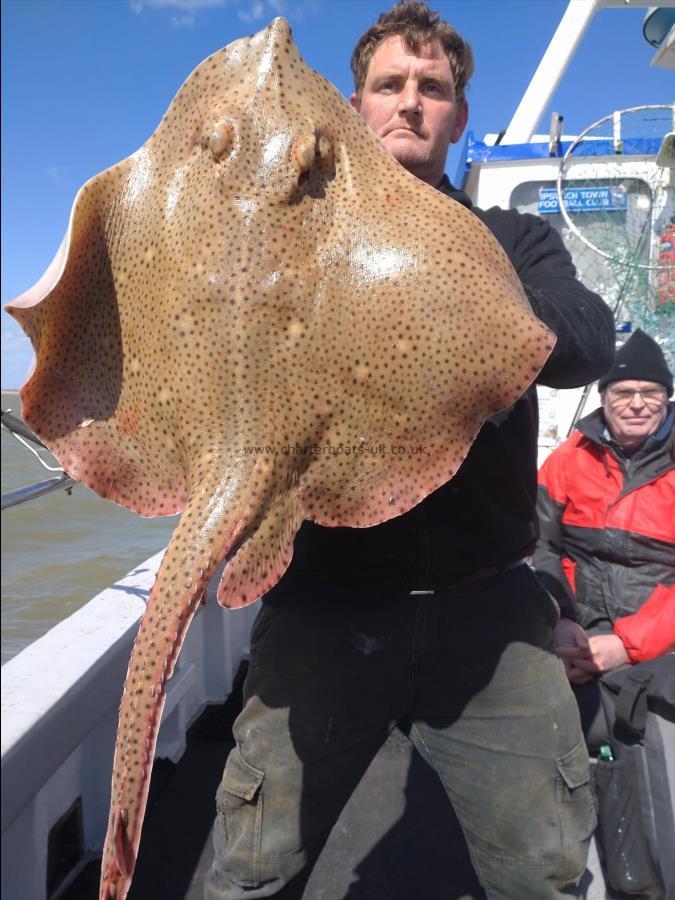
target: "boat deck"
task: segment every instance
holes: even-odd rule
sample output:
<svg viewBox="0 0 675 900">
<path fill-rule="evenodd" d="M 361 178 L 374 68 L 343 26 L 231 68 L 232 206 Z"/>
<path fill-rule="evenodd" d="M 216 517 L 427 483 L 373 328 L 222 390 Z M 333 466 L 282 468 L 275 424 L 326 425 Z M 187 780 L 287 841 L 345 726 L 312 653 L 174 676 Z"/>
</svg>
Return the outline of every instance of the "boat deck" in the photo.
<svg viewBox="0 0 675 900">
<path fill-rule="evenodd" d="M 482 900 L 486 897 L 472 868 L 464 838 L 438 778 L 402 734 L 395 732 L 377 755 L 342 814 L 311 874 L 276 896 L 282 900 L 452 900 Z M 233 745 L 231 727 L 241 703 L 240 680 L 239 685 L 225 705 L 208 707 L 190 730 L 186 752 L 177 766 L 165 760 L 156 761 L 137 869 L 128 900 L 202 900 L 204 881 L 212 862 L 211 835 L 215 813 L 215 795 L 227 754 Z M 97 900 L 100 861 L 92 861 L 59 900 Z M 585 900 L 604 900 L 606 894 L 594 852 L 583 880 Z"/>
</svg>

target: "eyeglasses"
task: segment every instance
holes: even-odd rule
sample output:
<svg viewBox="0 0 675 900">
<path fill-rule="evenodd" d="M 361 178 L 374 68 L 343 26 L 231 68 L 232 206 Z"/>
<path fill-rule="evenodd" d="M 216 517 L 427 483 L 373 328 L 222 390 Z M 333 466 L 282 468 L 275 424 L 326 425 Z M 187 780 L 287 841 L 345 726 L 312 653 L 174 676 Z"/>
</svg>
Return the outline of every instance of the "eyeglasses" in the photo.
<svg viewBox="0 0 675 900">
<path fill-rule="evenodd" d="M 650 407 L 659 407 L 665 399 L 666 393 L 664 388 L 648 388 L 639 390 L 635 390 L 630 388 L 611 388 L 608 390 L 609 398 L 613 405 L 619 408 L 628 405 L 636 394 L 639 394 L 646 405 Z"/>
</svg>

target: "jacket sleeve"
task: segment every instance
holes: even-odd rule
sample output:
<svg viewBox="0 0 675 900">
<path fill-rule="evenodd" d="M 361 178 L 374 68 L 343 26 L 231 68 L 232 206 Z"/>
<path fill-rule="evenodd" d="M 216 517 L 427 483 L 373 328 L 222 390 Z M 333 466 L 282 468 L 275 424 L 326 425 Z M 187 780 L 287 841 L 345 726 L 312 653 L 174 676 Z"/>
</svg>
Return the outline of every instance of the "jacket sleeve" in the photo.
<svg viewBox="0 0 675 900">
<path fill-rule="evenodd" d="M 664 654 L 675 649 L 675 586 L 659 585 L 636 613 L 617 619 L 614 624 L 613 631 L 623 642 L 631 663 L 643 662 Z"/>
<path fill-rule="evenodd" d="M 537 497 L 537 512 L 539 520 L 540 535 L 533 557 L 533 562 L 537 576 L 541 584 L 557 601 L 563 618 L 577 619 L 573 594 L 563 568 L 563 559 L 562 520 L 565 508 L 565 493 L 564 482 L 566 466 L 566 445 L 563 444 L 549 455 L 539 472 L 539 483 Z"/>
<path fill-rule="evenodd" d="M 588 384 L 600 377 L 610 368 L 614 358 L 615 330 L 612 313 L 601 297 L 587 289 L 576 277 L 576 270 L 559 234 L 541 217 L 493 208 L 486 211 L 476 211 L 502 244 L 519 276 L 534 312 L 556 335 L 558 342 L 538 378 L 536 383 L 556 388 L 571 388 Z"/>
</svg>

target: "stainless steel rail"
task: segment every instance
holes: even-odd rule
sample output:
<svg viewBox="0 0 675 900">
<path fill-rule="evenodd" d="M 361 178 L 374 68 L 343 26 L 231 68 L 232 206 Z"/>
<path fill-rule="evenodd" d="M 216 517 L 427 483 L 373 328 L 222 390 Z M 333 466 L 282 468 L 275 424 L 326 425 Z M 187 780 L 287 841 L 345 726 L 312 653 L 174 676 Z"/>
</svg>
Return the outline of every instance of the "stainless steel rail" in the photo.
<svg viewBox="0 0 675 900">
<path fill-rule="evenodd" d="M 4 510 L 59 490 L 66 490 L 68 493 L 77 482 L 61 470 L 58 475 L 15 490 L 2 494 L 1 501 L 1 509 Z M 6 410 L 2 410 L 1 425 L 37 457 L 41 464 L 52 471 L 58 471 L 47 465 L 25 441 L 29 441 L 40 448 L 46 449 L 44 444 L 38 438 L 25 424 L 22 420 L 16 417 Z"/>
<path fill-rule="evenodd" d="M 44 448 L 45 446 L 40 440 L 25 424 L 22 420 L 15 416 L 9 410 L 2 410 L 1 417 L 2 426 L 12 434 L 17 435 L 17 434 L 38 446 Z"/>
<path fill-rule="evenodd" d="M 42 481 L 2 494 L 1 501 L 1 509 L 4 510 L 21 504 L 28 501 L 48 494 L 58 490 L 64 490 L 69 491 L 77 482 L 64 473 L 62 475 Z"/>
</svg>

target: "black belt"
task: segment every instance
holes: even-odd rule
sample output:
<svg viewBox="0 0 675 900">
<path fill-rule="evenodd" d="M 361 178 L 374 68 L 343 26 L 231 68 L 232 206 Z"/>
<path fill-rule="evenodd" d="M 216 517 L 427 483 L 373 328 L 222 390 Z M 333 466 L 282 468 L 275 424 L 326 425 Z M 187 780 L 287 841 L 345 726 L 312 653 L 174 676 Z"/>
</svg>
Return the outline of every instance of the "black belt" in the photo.
<svg viewBox="0 0 675 900">
<path fill-rule="evenodd" d="M 451 583 L 435 589 L 415 590 L 410 591 L 410 596 L 428 595 L 432 595 L 439 591 L 451 590 L 475 582 L 514 570 L 520 566 L 529 564 L 531 558 L 525 557 L 502 566 L 489 566 L 480 568 L 466 575 Z"/>
</svg>

